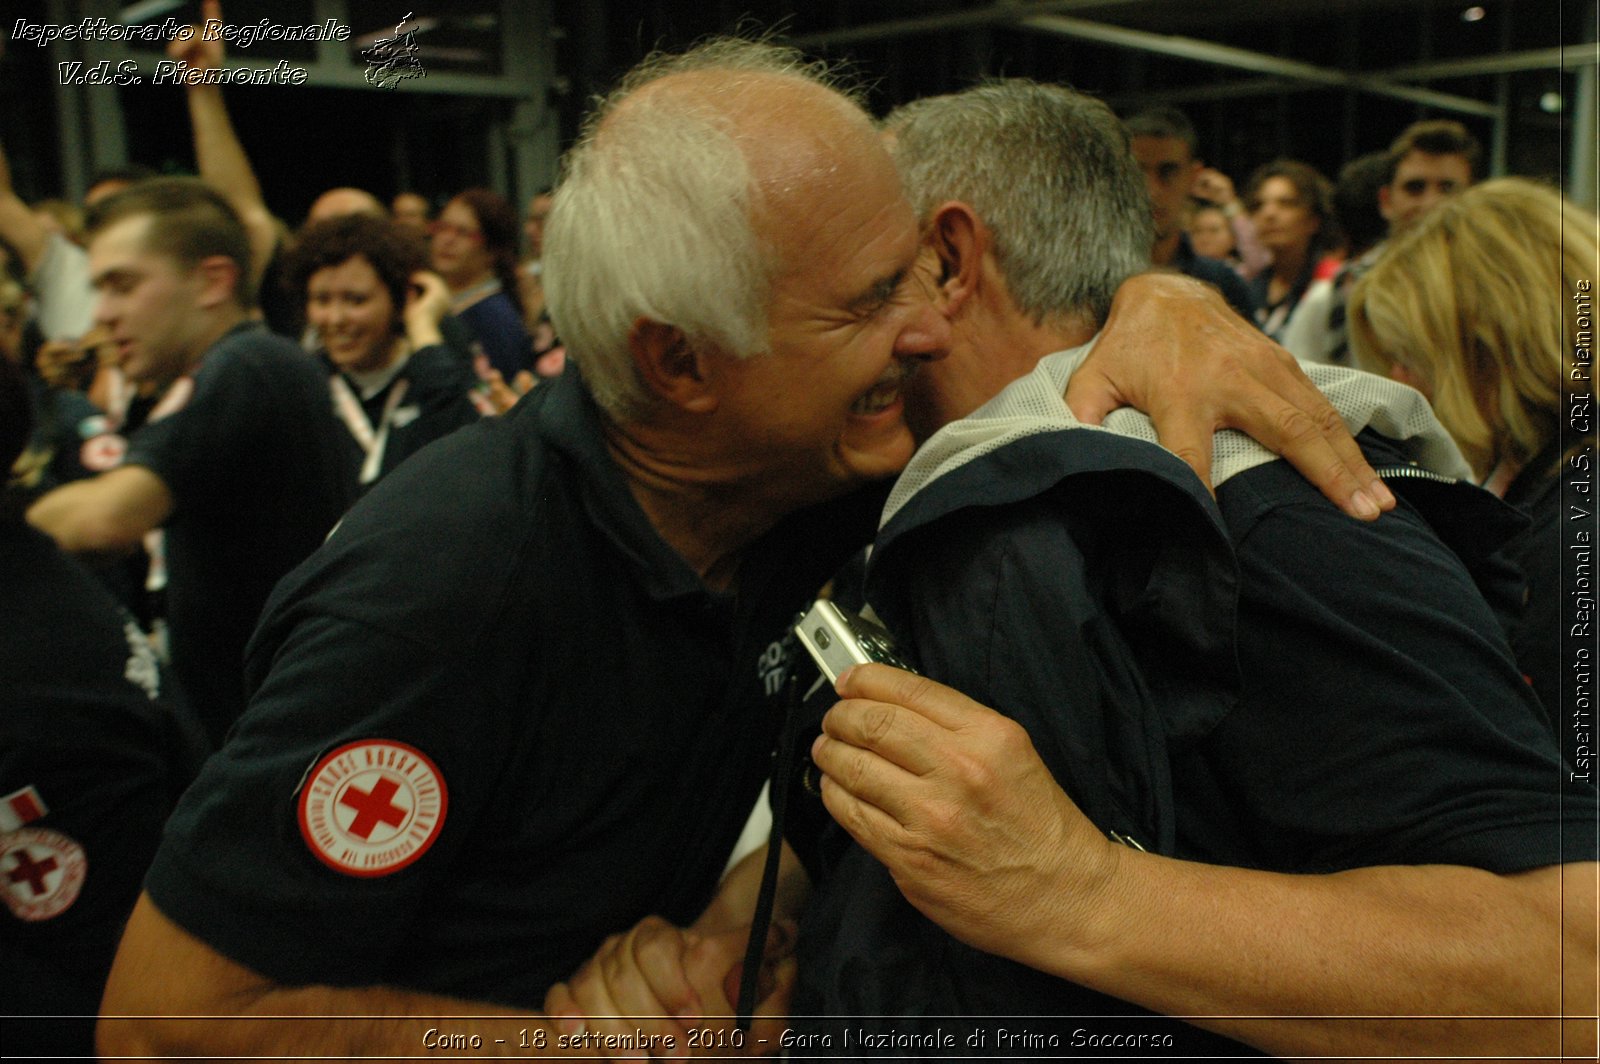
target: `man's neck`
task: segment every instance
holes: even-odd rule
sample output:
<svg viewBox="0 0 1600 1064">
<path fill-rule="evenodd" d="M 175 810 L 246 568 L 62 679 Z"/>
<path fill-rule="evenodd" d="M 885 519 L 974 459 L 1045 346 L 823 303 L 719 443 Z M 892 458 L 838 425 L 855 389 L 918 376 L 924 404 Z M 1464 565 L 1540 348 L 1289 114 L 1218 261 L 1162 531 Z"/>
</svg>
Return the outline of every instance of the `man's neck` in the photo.
<svg viewBox="0 0 1600 1064">
<path fill-rule="evenodd" d="M 1295 284 L 1304 270 L 1308 261 L 1309 252 L 1302 252 L 1297 254 L 1280 253 L 1275 255 L 1272 271 L 1275 278 L 1283 283 L 1291 285 Z"/>
<path fill-rule="evenodd" d="M 453 297 L 461 297 L 475 287 L 495 279 L 495 275 L 492 270 L 485 270 L 468 274 L 459 273 L 444 277 Z"/>
<path fill-rule="evenodd" d="M 207 352 L 223 337 L 248 318 L 248 313 L 241 308 L 236 308 L 219 312 L 208 321 L 196 338 L 196 342 L 183 370 L 185 374 L 194 372 L 199 366 Z"/>
<path fill-rule="evenodd" d="M 1181 230 L 1174 230 L 1164 236 L 1158 237 L 1152 246 L 1151 253 L 1151 263 L 1155 266 L 1169 266 L 1177 255 L 1180 247 L 1182 234 Z"/>
<path fill-rule="evenodd" d="M 1006 290 L 990 286 L 975 307 L 979 312 L 957 324 L 957 328 L 987 362 L 1004 365 L 1007 381 L 1026 375 L 1044 357 L 1055 352 L 1079 346 L 1091 340 L 1098 330 L 1098 324 L 1086 317 L 1054 317 L 1039 321 L 1017 307 Z"/>
<path fill-rule="evenodd" d="M 778 499 L 772 489 L 788 478 L 778 477 L 742 476 L 734 460 L 719 461 L 696 442 L 693 434 L 636 423 L 621 425 L 606 418 L 604 428 L 607 449 L 627 481 L 631 493 L 661 538 L 674 549 L 713 591 L 726 591 L 735 584 L 739 564 L 747 547 L 803 503 Z"/>
</svg>

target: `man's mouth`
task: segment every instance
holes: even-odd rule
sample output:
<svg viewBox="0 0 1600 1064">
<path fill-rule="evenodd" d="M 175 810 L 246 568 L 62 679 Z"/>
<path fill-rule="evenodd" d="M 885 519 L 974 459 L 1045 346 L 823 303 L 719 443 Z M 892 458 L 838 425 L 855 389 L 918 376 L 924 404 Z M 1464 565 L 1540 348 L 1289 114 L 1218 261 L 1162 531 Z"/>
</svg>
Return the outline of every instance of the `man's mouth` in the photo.
<svg viewBox="0 0 1600 1064">
<path fill-rule="evenodd" d="M 881 413 L 894 405 L 900 399 L 904 385 L 916 368 L 916 363 L 902 368 L 898 367 L 890 371 L 871 389 L 856 400 L 850 408 L 852 414 L 859 416 L 871 416 Z"/>
</svg>

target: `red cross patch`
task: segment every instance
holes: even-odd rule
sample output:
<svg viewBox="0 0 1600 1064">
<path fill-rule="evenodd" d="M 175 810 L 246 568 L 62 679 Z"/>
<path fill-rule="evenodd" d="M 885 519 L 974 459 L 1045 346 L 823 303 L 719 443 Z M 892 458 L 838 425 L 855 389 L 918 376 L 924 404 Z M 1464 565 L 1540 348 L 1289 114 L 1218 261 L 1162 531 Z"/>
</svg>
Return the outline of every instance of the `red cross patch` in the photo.
<svg viewBox="0 0 1600 1064">
<path fill-rule="evenodd" d="M 438 837 L 447 811 L 447 790 L 442 776 L 427 755 L 405 743 L 374 739 L 349 743 L 324 756 L 309 773 L 298 798 L 298 818 L 301 834 L 314 855 L 334 870 L 351 876 L 374 877 L 391 874 L 417 861 Z"/>
<path fill-rule="evenodd" d="M 39 828 L 23 828 L 0 837 L 0 895 L 12 913 L 21 920 L 32 922 L 47 920 L 62 913 L 74 903 L 80 894 L 86 876 L 87 860 L 82 847 L 73 839 L 52 830 Z"/>
<path fill-rule="evenodd" d="M 101 472 L 120 466 L 129 445 L 124 437 L 113 433 L 102 433 L 87 440 L 81 445 L 79 460 L 81 465 L 90 472 Z"/>
</svg>

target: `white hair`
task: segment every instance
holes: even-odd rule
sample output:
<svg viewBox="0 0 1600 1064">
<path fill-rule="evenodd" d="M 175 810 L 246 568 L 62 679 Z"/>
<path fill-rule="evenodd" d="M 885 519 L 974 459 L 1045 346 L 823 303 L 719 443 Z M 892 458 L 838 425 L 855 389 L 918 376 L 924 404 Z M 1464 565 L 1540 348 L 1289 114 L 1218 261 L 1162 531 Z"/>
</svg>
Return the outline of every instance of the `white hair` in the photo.
<svg viewBox="0 0 1600 1064">
<path fill-rule="evenodd" d="M 679 56 L 657 55 L 645 60 L 589 115 L 579 141 L 567 155 L 547 224 L 543 257 L 544 285 L 553 323 L 601 408 L 616 419 L 636 416 L 650 401 L 630 356 L 628 339 L 636 321 L 642 318 L 678 328 L 692 345 L 710 344 L 735 357 L 748 357 L 766 348 L 770 286 L 779 264 L 754 224 L 760 193 L 730 112 L 753 74 L 795 77 L 832 88 L 826 70 L 792 50 L 761 42 L 721 38 Z M 641 93 L 643 87 L 671 74 L 722 70 L 733 76 L 703 92 Z"/>
</svg>

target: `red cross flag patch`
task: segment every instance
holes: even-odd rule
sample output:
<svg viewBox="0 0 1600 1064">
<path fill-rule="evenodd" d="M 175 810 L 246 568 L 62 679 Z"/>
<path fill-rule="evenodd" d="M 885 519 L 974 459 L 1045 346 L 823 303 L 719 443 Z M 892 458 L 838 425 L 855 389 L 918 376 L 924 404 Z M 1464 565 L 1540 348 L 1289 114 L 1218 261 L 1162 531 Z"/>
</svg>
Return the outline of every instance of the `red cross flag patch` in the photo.
<svg viewBox="0 0 1600 1064">
<path fill-rule="evenodd" d="M 447 790 L 442 775 L 430 759 L 416 748 L 396 741 L 375 739 L 352 742 L 336 749 L 317 762 L 303 783 L 298 802 L 298 821 L 303 838 L 314 855 L 335 871 L 356 877 L 378 877 L 395 873 L 419 859 L 438 838 L 447 812 Z"/>
<path fill-rule="evenodd" d="M 42 797 L 34 786 L 29 785 L 0 798 L 0 832 L 11 832 L 43 817 L 48 811 Z"/>
<path fill-rule="evenodd" d="M 47 920 L 65 911 L 77 900 L 86 878 L 87 860 L 83 848 L 73 839 L 52 830 L 39 828 L 23 828 L 0 836 L 0 893 L 11 912 L 19 919 L 31 922 Z"/>
</svg>

